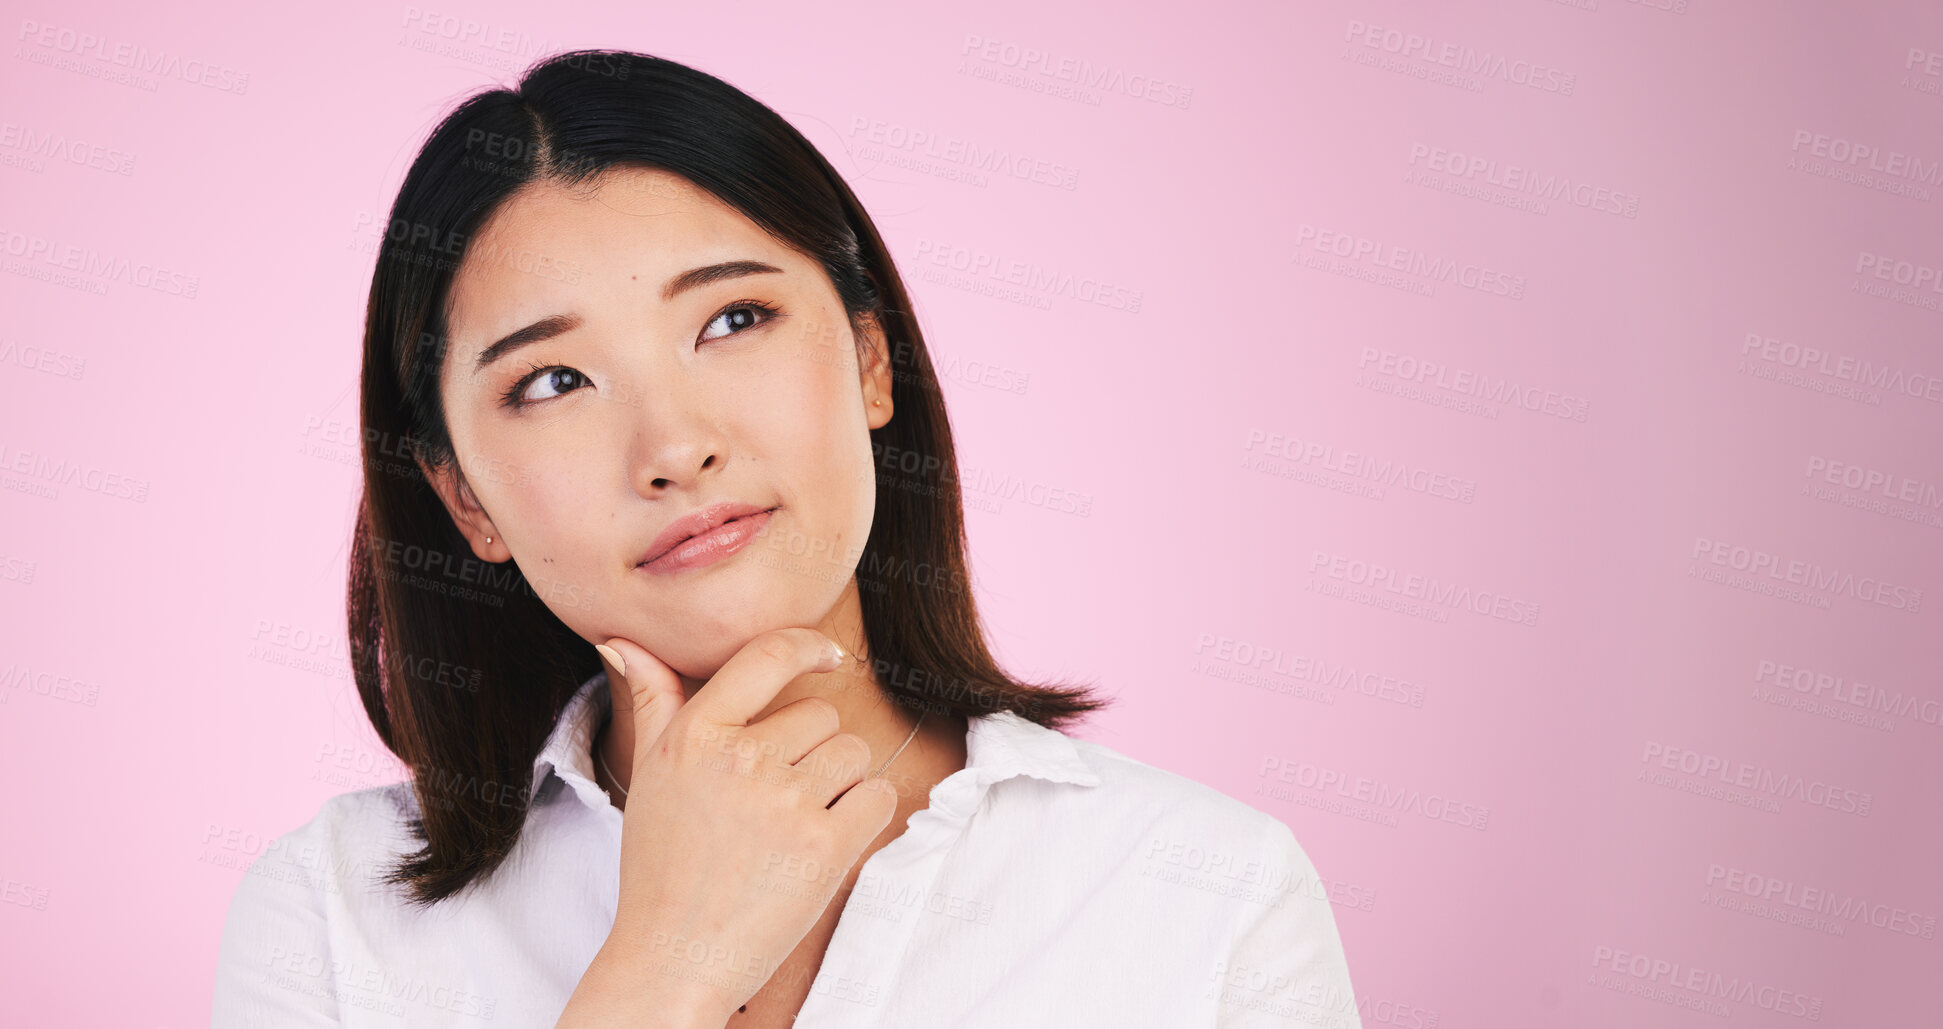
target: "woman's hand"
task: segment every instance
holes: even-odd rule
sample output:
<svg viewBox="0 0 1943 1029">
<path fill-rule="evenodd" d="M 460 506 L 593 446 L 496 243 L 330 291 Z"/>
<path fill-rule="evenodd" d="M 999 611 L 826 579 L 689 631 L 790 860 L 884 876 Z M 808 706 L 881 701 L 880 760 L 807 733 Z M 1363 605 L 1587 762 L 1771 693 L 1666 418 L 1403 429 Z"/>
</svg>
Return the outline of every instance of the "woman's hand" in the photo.
<svg viewBox="0 0 1943 1029">
<path fill-rule="evenodd" d="M 623 819 L 618 910 L 609 938 L 572 997 L 559 1025 L 592 1026 L 651 1016 L 654 1024 L 719 1026 L 754 994 L 816 924 L 851 867 L 894 815 L 899 796 L 887 779 L 864 779 L 871 752 L 862 737 L 839 730 L 836 706 L 816 696 L 795 701 L 752 723 L 786 683 L 806 673 L 835 670 L 842 661 L 835 642 L 811 628 L 783 628 L 751 639 L 686 703 L 677 674 L 647 651 L 623 638 L 608 643 L 622 658 L 630 696 L 635 729 L 632 774 Z"/>
</svg>

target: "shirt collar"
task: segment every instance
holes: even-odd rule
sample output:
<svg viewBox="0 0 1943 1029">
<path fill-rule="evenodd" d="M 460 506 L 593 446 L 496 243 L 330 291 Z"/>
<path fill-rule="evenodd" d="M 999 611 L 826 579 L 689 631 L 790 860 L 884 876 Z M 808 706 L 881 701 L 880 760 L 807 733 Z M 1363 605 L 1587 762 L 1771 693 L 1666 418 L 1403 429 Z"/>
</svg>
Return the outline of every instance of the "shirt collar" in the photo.
<svg viewBox="0 0 1943 1029">
<path fill-rule="evenodd" d="M 1087 763 L 1070 737 L 1058 730 L 1040 725 L 1010 710 L 972 716 L 968 719 L 967 768 L 975 769 L 976 784 L 983 787 L 1021 775 L 1091 787 L 1101 782 L 1096 771 Z M 591 740 L 610 712 L 611 698 L 604 669 L 585 681 L 565 706 L 534 764 L 530 788 L 536 794 L 552 770 L 583 800 L 599 808 L 611 803 L 595 782 Z"/>
<path fill-rule="evenodd" d="M 537 796 L 551 770 L 591 804 L 607 804 L 606 798 L 594 781 L 592 739 L 608 716 L 611 700 L 604 669 L 583 682 L 564 707 L 541 751 L 534 761 L 529 796 Z"/>
</svg>

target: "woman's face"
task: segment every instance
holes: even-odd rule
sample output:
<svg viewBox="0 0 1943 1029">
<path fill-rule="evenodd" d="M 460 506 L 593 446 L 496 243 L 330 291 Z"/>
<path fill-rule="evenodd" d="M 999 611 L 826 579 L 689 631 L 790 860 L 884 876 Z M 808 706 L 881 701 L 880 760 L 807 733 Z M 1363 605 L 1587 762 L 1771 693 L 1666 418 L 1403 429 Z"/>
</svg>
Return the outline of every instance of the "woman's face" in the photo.
<svg viewBox="0 0 1943 1029">
<path fill-rule="evenodd" d="M 784 626 L 820 626 L 847 593 L 874 514 L 875 485 L 869 432 L 891 418 L 890 369 L 874 324 L 863 361 L 836 293 L 819 264 L 786 247 L 733 208 L 670 171 L 614 167 L 588 189 L 536 183 L 507 201 L 470 241 L 448 298 L 448 343 L 439 387 L 465 491 L 446 468 L 433 472 L 434 485 L 482 560 L 514 560 L 549 608 L 585 640 L 628 637 L 692 680 L 705 680 L 756 633 Z M 677 518 L 725 500 L 774 509 L 760 535 L 726 558 L 672 573 L 638 567 L 656 537 Z"/>
</svg>

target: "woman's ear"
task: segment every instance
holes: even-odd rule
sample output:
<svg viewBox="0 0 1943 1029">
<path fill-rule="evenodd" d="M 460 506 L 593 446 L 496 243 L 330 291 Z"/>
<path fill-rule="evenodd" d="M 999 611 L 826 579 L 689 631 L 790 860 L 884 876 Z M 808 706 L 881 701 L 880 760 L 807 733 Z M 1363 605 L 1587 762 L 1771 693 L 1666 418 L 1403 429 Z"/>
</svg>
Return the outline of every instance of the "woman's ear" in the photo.
<svg viewBox="0 0 1943 1029">
<path fill-rule="evenodd" d="M 469 541 L 476 556 L 489 563 L 503 562 L 511 557 L 502 535 L 477 500 L 470 487 L 455 470 L 456 465 L 451 462 L 433 469 L 420 459 L 418 466 L 462 533 Z"/>
<path fill-rule="evenodd" d="M 874 430 L 888 423 L 893 413 L 892 388 L 894 380 L 894 371 L 890 345 L 884 335 L 878 320 L 873 313 L 860 317 L 860 381 L 868 427 Z"/>
</svg>

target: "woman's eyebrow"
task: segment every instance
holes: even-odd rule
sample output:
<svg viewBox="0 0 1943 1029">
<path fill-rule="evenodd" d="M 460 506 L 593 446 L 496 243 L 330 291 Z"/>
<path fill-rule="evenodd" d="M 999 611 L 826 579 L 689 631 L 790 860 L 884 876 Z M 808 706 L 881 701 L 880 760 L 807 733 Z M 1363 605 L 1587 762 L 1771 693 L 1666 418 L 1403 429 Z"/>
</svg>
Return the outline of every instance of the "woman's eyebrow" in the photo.
<svg viewBox="0 0 1943 1029">
<path fill-rule="evenodd" d="M 548 340 L 578 327 L 582 322 L 581 316 L 568 314 L 549 316 L 513 332 L 484 348 L 475 359 L 474 370 L 475 376 L 501 358 L 527 345 Z M 664 302 L 670 302 L 684 292 L 720 281 L 752 275 L 770 273 L 782 274 L 784 270 L 756 260 L 735 260 L 696 268 L 676 275 L 664 285 L 661 295 Z"/>
<path fill-rule="evenodd" d="M 751 275 L 767 273 L 782 273 L 782 269 L 754 260 L 735 260 L 693 269 L 675 276 L 663 288 L 662 295 L 663 301 L 671 301 L 685 291 L 719 281 Z"/>
<path fill-rule="evenodd" d="M 530 344 L 545 341 L 578 327 L 583 320 L 577 315 L 554 315 L 542 319 L 509 334 L 483 349 L 475 360 L 474 371 L 475 377 L 500 358 Z"/>
</svg>

